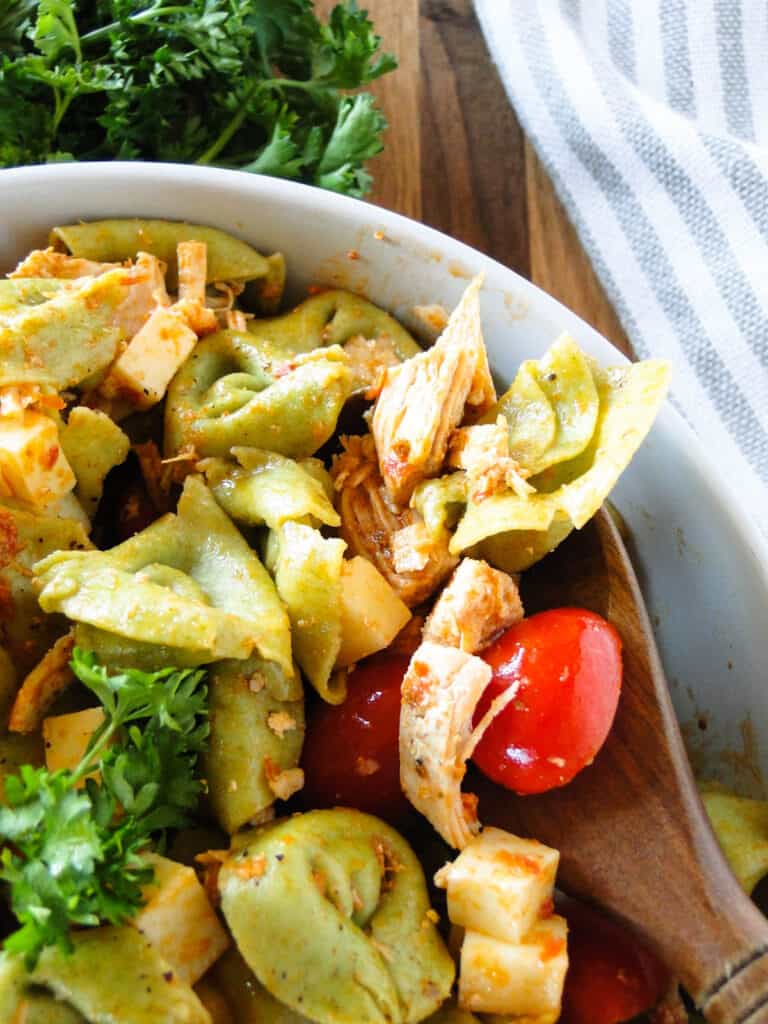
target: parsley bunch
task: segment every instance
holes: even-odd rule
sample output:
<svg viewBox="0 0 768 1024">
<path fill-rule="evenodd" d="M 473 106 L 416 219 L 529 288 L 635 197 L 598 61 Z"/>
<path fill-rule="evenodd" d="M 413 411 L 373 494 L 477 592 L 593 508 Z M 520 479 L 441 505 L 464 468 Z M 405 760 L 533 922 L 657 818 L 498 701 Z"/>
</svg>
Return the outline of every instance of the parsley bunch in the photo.
<svg viewBox="0 0 768 1024">
<path fill-rule="evenodd" d="M 315 17 L 312 0 L 39 0 L 0 0 L 0 166 L 67 160 L 136 159 L 214 164 L 308 182 L 360 197 L 372 182 L 362 165 L 381 149 L 385 121 L 368 92 L 347 96 L 343 90 L 359 89 L 397 65 L 392 55 L 379 53 L 379 40 L 367 15 L 353 0 L 338 4 L 325 25 Z"/>
<path fill-rule="evenodd" d="M 0 878 L 10 887 L 11 905 L 21 927 L 5 941 L 5 948 L 23 955 L 31 967 L 45 946 L 56 945 L 70 950 L 69 927 L 123 923 L 141 906 L 141 889 L 153 876 L 140 855 L 152 838 L 189 823 L 202 789 L 195 767 L 208 735 L 206 686 L 202 685 L 204 671 L 167 669 L 153 674 L 129 669 L 110 675 L 93 654 L 74 649 L 72 665 L 76 675 L 102 702 L 105 717 L 102 726 L 95 732 L 78 767 L 54 772 L 26 765 L 5 780 L 6 806 L 0 807 L 0 842 L 6 844 L 0 857 Z M 97 769 L 100 779 L 89 777 Z"/>
</svg>

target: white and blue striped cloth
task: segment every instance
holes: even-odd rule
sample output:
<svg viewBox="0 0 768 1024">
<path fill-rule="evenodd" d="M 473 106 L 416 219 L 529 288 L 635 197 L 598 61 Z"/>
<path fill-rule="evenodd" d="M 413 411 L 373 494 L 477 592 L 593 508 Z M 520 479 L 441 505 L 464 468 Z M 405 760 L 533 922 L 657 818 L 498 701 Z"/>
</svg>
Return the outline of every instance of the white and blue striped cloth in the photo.
<svg viewBox="0 0 768 1024">
<path fill-rule="evenodd" d="M 522 125 L 544 163 L 638 355 L 667 357 L 674 365 L 673 399 L 703 441 L 722 475 L 738 488 L 765 529 L 768 522 L 768 155 L 768 3 L 764 0 L 476 0 L 477 11 L 492 53 Z"/>
</svg>

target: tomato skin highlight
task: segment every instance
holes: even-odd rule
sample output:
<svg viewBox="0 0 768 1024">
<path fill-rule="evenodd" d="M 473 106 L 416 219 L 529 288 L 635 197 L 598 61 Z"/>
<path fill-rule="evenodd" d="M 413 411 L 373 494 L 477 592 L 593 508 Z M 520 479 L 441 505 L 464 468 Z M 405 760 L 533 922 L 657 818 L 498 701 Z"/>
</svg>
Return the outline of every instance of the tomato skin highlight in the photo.
<svg viewBox="0 0 768 1024">
<path fill-rule="evenodd" d="M 514 625 L 480 655 L 493 669 L 493 677 L 478 705 L 473 722 L 478 723 L 493 701 L 511 686 L 517 687 L 516 697 L 496 716 L 476 748 L 472 759 L 486 776 L 520 795 L 539 793 L 565 784 L 593 760 L 608 735 L 617 707 L 622 680 L 621 641 L 615 628 L 602 617 L 585 609 L 561 608 L 538 613 Z"/>
<path fill-rule="evenodd" d="M 558 896 L 555 909 L 567 919 L 569 930 L 568 941 L 569 967 L 566 975 L 560 1024 L 622 1024 L 651 1009 L 658 1004 L 670 987 L 671 981 L 668 971 L 650 951 L 624 927 L 588 905 L 567 897 Z"/>
<path fill-rule="evenodd" d="M 303 802 L 309 809 L 342 806 L 356 808 L 395 823 L 409 815 L 410 806 L 401 789 L 399 775 L 399 726 L 401 686 L 410 658 L 400 655 L 379 654 L 366 659 L 349 675 L 347 700 L 340 706 L 317 703 L 309 716 L 302 762 L 305 772 Z"/>
</svg>

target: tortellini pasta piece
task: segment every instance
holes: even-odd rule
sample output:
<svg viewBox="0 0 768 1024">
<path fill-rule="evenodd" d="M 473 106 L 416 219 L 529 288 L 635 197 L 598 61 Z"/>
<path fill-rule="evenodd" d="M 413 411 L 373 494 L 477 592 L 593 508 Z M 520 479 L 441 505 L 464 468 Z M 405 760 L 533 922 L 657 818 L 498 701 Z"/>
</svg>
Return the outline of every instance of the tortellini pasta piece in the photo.
<svg viewBox="0 0 768 1024">
<path fill-rule="evenodd" d="M 71 410 L 67 423 L 60 432 L 61 445 L 77 480 L 75 495 L 91 518 L 95 513 L 102 495 L 104 480 L 111 469 L 125 461 L 130 450 L 130 440 L 111 418 L 102 412 L 79 405 Z"/>
<path fill-rule="evenodd" d="M 207 245 L 207 281 L 247 281 L 264 277 L 269 271 L 268 260 L 246 243 L 219 229 L 190 223 L 145 219 L 115 219 L 55 227 L 51 233 L 51 244 L 59 248 L 64 248 L 74 256 L 101 262 L 122 262 L 135 257 L 139 251 L 150 253 L 167 264 L 169 288 L 175 288 L 177 281 L 177 246 L 184 241 L 199 241 Z"/>
<path fill-rule="evenodd" d="M 208 678 L 210 737 L 204 760 L 204 774 L 208 781 L 209 801 L 219 824 L 232 835 L 274 803 L 276 794 L 272 786 L 277 775 L 297 768 L 302 747 L 305 727 L 302 685 L 298 672 L 289 680 L 275 664 L 255 657 L 244 661 L 221 661 L 210 668 Z"/>
<path fill-rule="evenodd" d="M 251 526 L 267 525 L 270 529 L 277 529 L 289 520 L 302 520 L 309 517 L 328 526 L 339 527 L 341 520 L 328 496 L 328 487 L 332 488 L 329 476 L 326 484 L 318 474 L 327 472 L 317 460 L 297 462 L 275 453 L 253 448 L 236 447 L 231 450 L 239 464 L 235 465 L 223 459 L 206 459 L 198 466 L 204 472 L 207 483 L 219 503 L 233 519 Z"/>
<path fill-rule="evenodd" d="M 0 965 L 0 1010 L 6 1009 L 3 999 L 12 1012 L 0 1019 L 10 1021 L 28 990 L 45 989 L 88 1022 L 118 1021 L 124 1024 L 210 1024 L 210 1017 L 191 988 L 180 981 L 136 928 L 116 927 L 87 928 L 71 934 L 75 951 L 68 953 L 56 947 L 46 947 L 33 971 L 26 972 L 21 959 L 3 955 Z"/>
<path fill-rule="evenodd" d="M 219 961 L 215 968 L 215 975 L 226 995 L 228 1003 L 233 1011 L 236 1024 L 309 1024 L 309 1019 L 297 1013 L 271 995 L 257 979 L 236 949 L 232 948 Z"/>
<path fill-rule="evenodd" d="M 290 618 L 294 653 L 296 660 L 315 689 L 330 704 L 342 703 L 346 695 L 346 679 L 344 673 L 333 673 L 342 643 L 341 601 L 342 593 L 342 570 L 345 542 L 336 538 L 324 538 L 320 532 L 304 524 L 288 522 L 278 532 L 278 552 L 274 575 L 278 592 L 286 607 Z"/>
<path fill-rule="evenodd" d="M 420 353 L 421 349 L 406 329 L 394 318 L 364 298 L 343 290 L 328 290 L 307 299 L 290 312 L 272 319 L 257 319 L 250 322 L 249 329 L 257 349 L 272 368 L 322 346 L 342 345 L 347 341 L 360 336 L 370 340 L 386 339 L 398 359 L 404 360 Z"/>
<path fill-rule="evenodd" d="M 410 1024 L 426 1019 L 449 995 L 456 968 L 432 920 L 421 865 L 404 839 L 378 819 L 354 810 L 312 811 L 246 834 L 237 851 L 221 868 L 219 880 L 223 912 L 241 954 L 259 980 L 276 999 L 320 1024 Z"/>
<path fill-rule="evenodd" d="M 62 616 L 42 616 L 31 572 L 33 565 L 51 552 L 85 550 L 92 547 L 81 523 L 69 519 L 33 513 L 22 509 L 0 506 L 0 640 L 18 674 L 19 683 L 67 628 Z"/>
<path fill-rule="evenodd" d="M 718 783 L 709 783 L 700 785 L 702 799 L 714 831 L 732 870 L 744 890 L 749 894 L 768 872 L 768 801 L 739 797 Z"/>
<path fill-rule="evenodd" d="M 599 398 L 587 357 L 569 335 L 563 333 L 540 360 L 528 360 L 522 364 L 512 385 L 492 410 L 481 421 L 492 424 L 500 412 L 509 422 L 510 455 L 532 476 L 551 466 L 575 457 L 584 450 L 593 436 L 598 416 Z"/>
<path fill-rule="evenodd" d="M 522 571 L 560 543 L 573 527 L 581 528 L 598 510 L 650 429 L 668 388 L 669 366 L 665 361 L 648 360 L 634 365 L 603 369 L 593 364 L 591 369 L 599 400 L 599 407 L 595 429 L 589 443 L 578 456 L 553 464 L 529 480 L 536 490 L 526 497 L 504 490 L 481 501 L 470 500 L 450 544 L 450 551 L 457 553 L 476 546 L 479 556 L 510 572 Z"/>
<path fill-rule="evenodd" d="M 122 332 L 115 319 L 116 310 L 125 299 L 134 280 L 126 270 L 118 269 L 91 279 L 83 279 L 79 288 L 62 290 L 40 304 L 21 307 L 10 315 L 0 316 L 0 387 L 27 383 L 48 386 L 61 391 L 80 384 L 106 368 L 116 356 Z"/>
<path fill-rule="evenodd" d="M 313 455 L 332 435 L 340 412 L 353 386 L 353 377 L 346 354 L 336 346 L 312 353 L 294 368 L 282 375 L 274 377 L 268 372 L 253 340 L 249 335 L 232 331 L 222 331 L 203 339 L 175 376 L 168 390 L 165 426 L 166 455 L 172 455 L 189 446 L 200 456 L 228 456 L 231 448 L 239 445 L 264 449 L 296 458 Z"/>
<path fill-rule="evenodd" d="M 67 281 L 51 278 L 37 278 L 17 279 L 1 278 L 0 283 L 0 317 L 6 316 L 26 306 L 36 306 L 47 301 L 63 291 L 72 291 L 82 287 L 83 281 Z"/>
<path fill-rule="evenodd" d="M 265 659 L 274 661 L 289 675 L 293 673 L 288 619 L 266 570 L 199 478 L 188 476 L 176 513 L 161 518 L 140 533 L 107 552 L 57 552 L 35 566 L 42 589 L 38 601 L 45 612 L 63 612 L 69 618 L 134 641 L 181 650 L 199 664 L 224 658 L 245 658 L 257 650 Z"/>
</svg>

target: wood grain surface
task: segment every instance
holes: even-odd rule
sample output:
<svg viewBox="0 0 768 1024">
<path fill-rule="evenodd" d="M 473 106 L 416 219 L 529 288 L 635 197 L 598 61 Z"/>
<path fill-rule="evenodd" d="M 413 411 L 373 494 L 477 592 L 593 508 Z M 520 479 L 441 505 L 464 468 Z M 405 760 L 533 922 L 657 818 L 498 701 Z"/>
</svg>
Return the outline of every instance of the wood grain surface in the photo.
<svg viewBox="0 0 768 1024">
<path fill-rule="evenodd" d="M 386 48 L 397 55 L 400 67 L 375 84 L 375 91 L 390 124 L 384 152 L 369 164 L 376 181 L 371 201 L 424 222 L 481 250 L 533 281 L 584 318 L 624 351 L 630 353 L 629 343 L 542 165 L 526 140 L 489 55 L 470 0 L 364 0 Z M 317 0 L 318 11 L 328 11 L 337 0 Z"/>
</svg>

